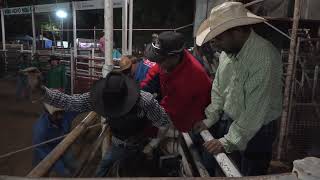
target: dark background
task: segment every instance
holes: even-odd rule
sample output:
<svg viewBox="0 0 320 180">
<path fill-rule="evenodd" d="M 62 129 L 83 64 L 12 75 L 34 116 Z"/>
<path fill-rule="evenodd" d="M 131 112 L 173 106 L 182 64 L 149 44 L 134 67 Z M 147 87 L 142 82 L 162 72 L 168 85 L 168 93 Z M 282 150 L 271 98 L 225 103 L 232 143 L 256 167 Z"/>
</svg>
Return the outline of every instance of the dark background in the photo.
<svg viewBox="0 0 320 180">
<path fill-rule="evenodd" d="M 167 28 L 172 29 L 193 23 L 194 9 L 195 0 L 134 0 L 134 5 L 133 28 L 159 29 L 163 29 Z M 32 36 L 31 19 L 31 15 L 13 15 L 5 17 L 6 37 L 18 35 L 28 35 Z M 103 29 L 103 9 L 99 10 L 95 10 L 77 11 L 77 29 L 92 29 L 94 28 Z M 45 24 L 50 24 L 60 29 L 61 21 L 55 16 L 55 12 L 35 14 L 37 35 L 41 33 L 41 27 Z M 71 0 L 2 0 L 2 6 L 6 7 L 25 6 L 35 4 L 45 4 L 67 2 Z M 133 46 L 140 49 L 146 43 L 150 42 L 152 33 L 159 33 L 162 31 L 133 31 Z M 122 16 L 121 9 L 114 9 L 114 28 L 122 28 Z M 193 30 L 192 26 L 180 31 L 185 35 L 188 43 L 192 46 L 193 42 L 192 35 Z M 72 16 L 69 11 L 68 17 L 63 21 L 63 29 L 72 29 Z M 93 39 L 93 31 L 78 31 L 77 34 L 78 38 L 88 38 Z M 114 39 L 116 47 L 121 47 L 121 31 L 114 31 Z M 68 39 L 72 42 L 72 31 L 68 32 L 70 33 L 64 32 L 63 36 L 64 40 Z M 44 36 L 53 39 L 53 32 L 45 32 Z M 103 32 L 101 31 L 96 31 L 97 38 L 101 37 Z M 60 36 L 56 35 L 58 40 Z"/>
</svg>

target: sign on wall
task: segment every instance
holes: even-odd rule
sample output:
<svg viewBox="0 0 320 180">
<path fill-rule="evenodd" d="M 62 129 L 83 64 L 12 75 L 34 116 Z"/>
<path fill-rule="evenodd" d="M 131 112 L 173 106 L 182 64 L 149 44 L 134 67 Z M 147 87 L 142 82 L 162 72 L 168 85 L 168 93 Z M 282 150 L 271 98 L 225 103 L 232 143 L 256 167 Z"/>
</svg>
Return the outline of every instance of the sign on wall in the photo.
<svg viewBox="0 0 320 180">
<path fill-rule="evenodd" d="M 22 7 L 6 8 L 4 10 L 4 15 L 16 15 L 27 14 L 31 14 L 32 12 L 32 6 L 20 6 Z"/>
<path fill-rule="evenodd" d="M 57 3 L 55 4 L 50 4 L 36 5 L 35 8 L 35 12 L 38 13 L 50 12 L 54 11 L 61 10 L 69 11 L 70 9 L 70 7 L 71 3 Z"/>
<path fill-rule="evenodd" d="M 75 2 L 75 6 L 76 10 L 83 10 L 100 9 L 104 9 L 104 0 L 91 0 L 89 1 L 79 1 Z M 122 0 L 113 0 L 113 8 L 121 8 L 124 1 Z"/>
<path fill-rule="evenodd" d="M 71 8 L 71 3 L 65 3 L 45 4 L 39 5 L 35 5 L 34 8 L 35 13 L 41 13 L 50 12 L 54 11 L 61 10 L 69 11 Z M 91 0 L 89 1 L 79 1 L 75 2 L 75 6 L 76 10 L 85 10 L 100 9 L 104 9 L 104 0 Z M 31 14 L 32 12 L 32 6 L 20 6 L 22 7 L 6 8 L 4 10 L 4 14 L 7 15 L 14 15 L 27 14 Z M 113 0 L 113 7 L 116 8 L 121 8 L 123 5 L 124 0 Z"/>
</svg>

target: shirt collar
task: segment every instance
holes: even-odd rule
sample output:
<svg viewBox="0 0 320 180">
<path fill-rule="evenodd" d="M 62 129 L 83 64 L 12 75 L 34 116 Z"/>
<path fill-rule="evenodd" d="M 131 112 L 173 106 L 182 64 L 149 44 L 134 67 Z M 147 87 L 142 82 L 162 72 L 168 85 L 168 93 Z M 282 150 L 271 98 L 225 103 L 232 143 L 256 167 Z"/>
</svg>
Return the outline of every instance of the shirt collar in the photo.
<svg viewBox="0 0 320 180">
<path fill-rule="evenodd" d="M 244 57 L 248 57 L 247 56 L 250 51 L 250 50 L 254 44 L 255 39 L 256 35 L 256 34 L 252 29 L 248 38 L 239 52 L 235 57 L 236 58 L 232 58 L 235 59 L 240 60 L 246 58 Z"/>
</svg>

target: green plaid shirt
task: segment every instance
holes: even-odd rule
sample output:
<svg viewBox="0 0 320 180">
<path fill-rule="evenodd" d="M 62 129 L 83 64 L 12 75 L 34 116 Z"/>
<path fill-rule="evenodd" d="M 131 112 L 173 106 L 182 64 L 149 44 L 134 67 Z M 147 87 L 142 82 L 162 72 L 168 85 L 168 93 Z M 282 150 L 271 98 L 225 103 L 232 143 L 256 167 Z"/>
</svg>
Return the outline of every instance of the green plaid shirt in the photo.
<svg viewBox="0 0 320 180">
<path fill-rule="evenodd" d="M 226 152 L 231 152 L 235 150 L 244 150 L 248 142 L 257 132 L 263 126 L 280 117 L 282 109 L 282 64 L 280 55 L 277 49 L 269 42 L 252 31 L 248 39 L 240 51 L 236 56 L 228 55 L 223 52 L 220 57 L 220 62 L 212 88 L 211 101 L 212 103 L 207 107 L 205 111 L 207 119 L 203 120 L 205 124 L 210 127 L 217 122 L 222 111 L 228 114 L 234 120 L 230 127 L 229 131 L 223 138 L 219 139 L 224 146 Z"/>
</svg>

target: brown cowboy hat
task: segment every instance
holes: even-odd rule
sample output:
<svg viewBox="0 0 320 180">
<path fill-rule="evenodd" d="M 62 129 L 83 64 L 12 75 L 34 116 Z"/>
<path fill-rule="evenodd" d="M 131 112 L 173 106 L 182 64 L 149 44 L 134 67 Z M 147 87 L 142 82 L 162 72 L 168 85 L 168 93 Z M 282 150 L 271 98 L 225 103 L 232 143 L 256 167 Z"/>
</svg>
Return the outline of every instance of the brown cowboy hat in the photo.
<svg viewBox="0 0 320 180">
<path fill-rule="evenodd" d="M 134 80 L 119 72 L 111 72 L 104 78 L 96 82 L 93 86 L 90 91 L 91 105 L 92 103 L 93 110 L 102 116 L 107 117 L 120 117 L 128 113 L 133 107 L 136 103 L 140 95 L 138 87 Z"/>
<path fill-rule="evenodd" d="M 117 72 L 122 72 L 127 70 L 131 68 L 132 66 L 132 62 L 128 56 L 122 56 L 120 61 L 118 63 L 119 68 L 116 68 L 112 71 Z"/>
</svg>

